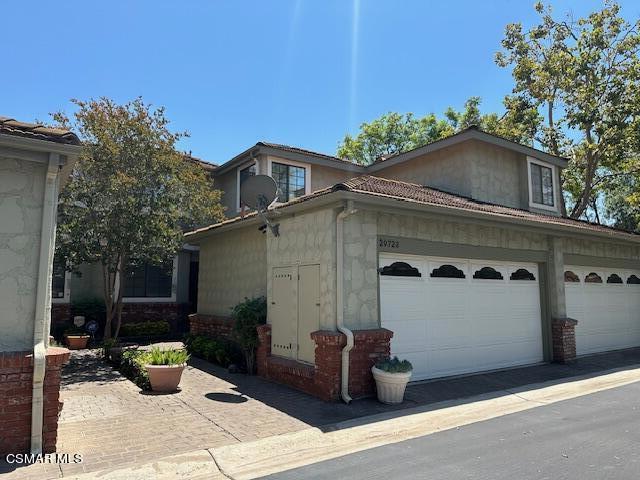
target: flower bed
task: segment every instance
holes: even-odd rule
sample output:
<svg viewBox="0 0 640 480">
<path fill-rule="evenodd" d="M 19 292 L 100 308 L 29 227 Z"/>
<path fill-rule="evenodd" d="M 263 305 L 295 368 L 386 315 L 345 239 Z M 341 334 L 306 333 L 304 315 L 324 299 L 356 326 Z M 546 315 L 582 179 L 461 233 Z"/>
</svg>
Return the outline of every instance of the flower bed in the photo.
<svg viewBox="0 0 640 480">
<path fill-rule="evenodd" d="M 187 335 L 184 341 L 187 351 L 194 356 L 198 357 L 227 368 L 229 365 L 234 364 L 239 367 L 243 366 L 244 362 L 242 354 L 238 345 L 229 340 L 223 339 L 216 339 L 200 335 Z"/>
<path fill-rule="evenodd" d="M 123 352 L 121 362 L 119 366 L 119 371 L 143 390 L 150 390 L 150 385 L 147 370 L 145 366 L 151 362 L 151 352 L 140 350 L 128 350 Z"/>
</svg>

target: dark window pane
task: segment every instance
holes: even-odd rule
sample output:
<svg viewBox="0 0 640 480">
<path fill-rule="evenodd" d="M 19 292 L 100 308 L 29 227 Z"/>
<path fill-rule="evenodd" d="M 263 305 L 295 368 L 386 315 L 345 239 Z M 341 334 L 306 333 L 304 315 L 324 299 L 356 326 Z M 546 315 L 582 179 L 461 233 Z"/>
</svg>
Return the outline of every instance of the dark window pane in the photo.
<svg viewBox="0 0 640 480">
<path fill-rule="evenodd" d="M 53 266 L 52 283 L 52 298 L 64 298 L 65 276 L 65 263 L 62 259 L 58 258 L 54 258 Z"/>
<path fill-rule="evenodd" d="M 245 168 L 240 171 L 240 184 L 241 184 L 248 178 L 252 176 L 256 175 L 256 168 L 255 164 Z"/>
<path fill-rule="evenodd" d="M 465 278 L 465 275 L 463 271 L 454 266 L 449 264 L 445 264 L 433 270 L 430 276 L 433 278 Z"/>
<path fill-rule="evenodd" d="M 532 201 L 535 203 L 542 204 L 542 188 L 541 167 L 536 164 L 531 164 L 531 179 L 532 197 Z"/>
<path fill-rule="evenodd" d="M 531 162 L 531 178 L 532 200 L 535 203 L 550 206 L 554 206 L 553 185 L 553 173 L 551 168 L 542 166 Z"/>
<path fill-rule="evenodd" d="M 553 190 L 553 179 L 552 172 L 551 168 L 541 167 L 542 179 L 542 203 L 545 205 L 552 206 L 554 205 Z"/>
<path fill-rule="evenodd" d="M 127 270 L 123 284 L 123 297 L 171 297 L 172 269 L 172 263 L 166 265 L 162 266 L 157 266 L 145 264 L 134 267 L 131 267 Z"/>
<path fill-rule="evenodd" d="M 279 198 L 279 202 L 286 202 L 304 195 L 306 190 L 305 179 L 306 174 L 305 169 L 306 168 L 277 163 L 272 163 L 272 175 L 281 194 Z"/>
</svg>

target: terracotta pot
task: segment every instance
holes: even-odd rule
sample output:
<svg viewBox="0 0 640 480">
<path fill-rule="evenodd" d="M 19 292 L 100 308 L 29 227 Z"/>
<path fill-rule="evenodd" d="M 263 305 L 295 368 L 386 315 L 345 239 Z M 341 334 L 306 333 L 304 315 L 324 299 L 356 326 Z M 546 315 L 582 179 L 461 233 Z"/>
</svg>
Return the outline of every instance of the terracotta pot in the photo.
<svg viewBox="0 0 640 480">
<path fill-rule="evenodd" d="M 75 335 L 66 335 L 66 339 L 69 350 L 73 350 L 86 349 L 88 341 L 90 337 L 89 335 L 85 335 L 81 334 Z"/>
<path fill-rule="evenodd" d="M 180 365 L 146 365 L 152 390 L 158 392 L 175 392 L 180 382 L 182 373 L 186 365 L 185 363 Z"/>
<path fill-rule="evenodd" d="M 412 373 L 411 371 L 404 373 L 390 373 L 379 369 L 374 366 L 372 370 L 373 375 L 376 382 L 376 388 L 378 400 L 383 403 L 388 404 L 397 404 L 402 403 L 407 384 L 410 378 Z"/>
</svg>

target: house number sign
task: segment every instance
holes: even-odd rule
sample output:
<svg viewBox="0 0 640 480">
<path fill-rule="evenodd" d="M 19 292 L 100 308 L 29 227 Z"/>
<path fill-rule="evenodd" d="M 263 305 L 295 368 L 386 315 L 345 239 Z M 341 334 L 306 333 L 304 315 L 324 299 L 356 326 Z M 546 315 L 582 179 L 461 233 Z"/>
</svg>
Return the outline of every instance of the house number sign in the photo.
<svg viewBox="0 0 640 480">
<path fill-rule="evenodd" d="M 392 249 L 396 249 L 400 248 L 400 242 L 397 240 L 390 239 L 384 238 L 379 238 L 378 240 L 378 244 L 379 248 Z"/>
</svg>

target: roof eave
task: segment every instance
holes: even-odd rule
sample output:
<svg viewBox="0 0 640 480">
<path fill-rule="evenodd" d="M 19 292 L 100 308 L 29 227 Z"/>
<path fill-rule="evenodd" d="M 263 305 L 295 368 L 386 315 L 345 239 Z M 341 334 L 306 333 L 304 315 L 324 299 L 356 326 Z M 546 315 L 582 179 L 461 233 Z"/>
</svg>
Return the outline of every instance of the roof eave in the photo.
<svg viewBox="0 0 640 480">
<path fill-rule="evenodd" d="M 27 150 L 43 152 L 52 152 L 74 157 L 79 155 L 82 149 L 82 145 L 76 145 L 60 143 L 39 139 L 0 133 L 0 145 L 23 150 Z"/>
</svg>

